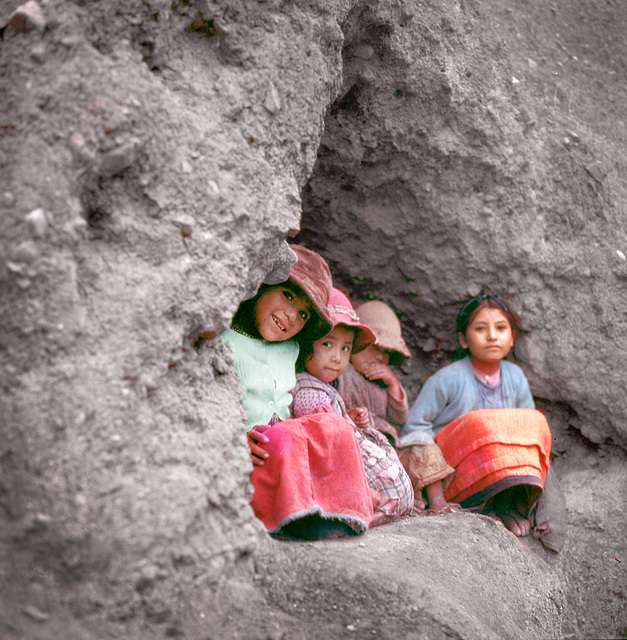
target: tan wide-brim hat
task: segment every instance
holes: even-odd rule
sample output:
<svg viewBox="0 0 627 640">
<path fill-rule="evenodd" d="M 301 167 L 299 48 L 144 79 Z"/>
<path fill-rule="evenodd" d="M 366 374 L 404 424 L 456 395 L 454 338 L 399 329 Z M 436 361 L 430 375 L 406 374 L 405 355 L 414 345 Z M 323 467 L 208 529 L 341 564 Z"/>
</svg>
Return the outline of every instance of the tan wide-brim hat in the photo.
<svg viewBox="0 0 627 640">
<path fill-rule="evenodd" d="M 390 352 L 390 364 L 395 364 L 411 357 L 411 353 L 408 348 L 402 335 L 401 323 L 393 310 L 382 301 L 372 300 L 357 306 L 355 310 L 361 322 L 371 328 L 378 340 L 376 345 Z"/>
</svg>

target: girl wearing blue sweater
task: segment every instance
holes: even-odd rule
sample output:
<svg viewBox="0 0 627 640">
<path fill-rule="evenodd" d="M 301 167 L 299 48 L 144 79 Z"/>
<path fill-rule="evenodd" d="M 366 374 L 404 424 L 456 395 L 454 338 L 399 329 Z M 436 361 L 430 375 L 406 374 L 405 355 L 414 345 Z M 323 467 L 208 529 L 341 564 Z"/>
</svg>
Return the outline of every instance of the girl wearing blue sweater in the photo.
<svg viewBox="0 0 627 640">
<path fill-rule="evenodd" d="M 546 545 L 550 537 L 549 525 L 546 521 L 540 522 L 536 516 L 550 464 L 551 433 L 545 418 L 535 407 L 528 383 L 522 371 L 517 365 L 504 360 L 513 347 L 515 338 L 522 334 L 518 318 L 500 296 L 484 293 L 469 300 L 460 310 L 456 323 L 460 359 L 437 372 L 425 382 L 401 432 L 400 446 L 415 447 L 438 444 L 446 460 L 456 471 L 453 479 L 436 487 L 427 487 L 428 495 L 443 493 L 447 501 L 458 503 L 463 507 L 497 517 L 516 536 L 525 536 L 532 530 Z"/>
</svg>

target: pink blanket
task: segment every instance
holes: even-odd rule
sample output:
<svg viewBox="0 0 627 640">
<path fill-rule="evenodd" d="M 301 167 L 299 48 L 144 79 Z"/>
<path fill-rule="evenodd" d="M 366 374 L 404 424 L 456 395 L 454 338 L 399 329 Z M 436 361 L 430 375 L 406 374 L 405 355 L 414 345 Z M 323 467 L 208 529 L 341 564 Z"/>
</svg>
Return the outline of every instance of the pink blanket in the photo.
<svg viewBox="0 0 627 640">
<path fill-rule="evenodd" d="M 360 449 L 352 429 L 341 416 L 331 413 L 317 413 L 294 419 L 286 420 L 265 428 L 264 434 L 271 440 L 265 447 L 270 454 L 264 465 L 255 467 L 251 477 L 254 488 L 254 493 L 251 504 L 256 515 L 264 524 L 270 533 L 276 533 L 287 523 L 308 515 L 317 514 L 326 519 L 337 519 L 347 524 L 357 533 L 363 533 L 368 527 L 374 514 L 369 487 L 366 480 Z"/>
</svg>

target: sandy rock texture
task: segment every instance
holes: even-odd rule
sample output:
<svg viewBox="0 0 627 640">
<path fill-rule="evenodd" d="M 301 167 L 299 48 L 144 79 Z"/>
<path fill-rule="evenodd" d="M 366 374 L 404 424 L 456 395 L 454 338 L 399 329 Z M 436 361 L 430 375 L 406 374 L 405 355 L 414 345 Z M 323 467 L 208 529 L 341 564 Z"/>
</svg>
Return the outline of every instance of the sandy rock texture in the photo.
<svg viewBox="0 0 627 640">
<path fill-rule="evenodd" d="M 563 14 L 531 4 L 524 36 L 513 27 L 516 8 L 509 2 L 493 2 L 491 8 L 453 2 L 442 4 L 441 12 L 409 11 L 402 4 L 381 2 L 356 5 L 345 23 L 344 71 L 341 95 L 331 106 L 314 173 L 304 191 L 304 217 L 300 239 L 324 250 L 336 273 L 355 298 L 381 297 L 392 303 L 401 316 L 416 357 L 419 378 L 437 369 L 453 350 L 456 303 L 486 288 L 508 295 L 532 332 L 517 354 L 526 366 L 535 396 L 567 404 L 578 417 L 578 428 L 594 443 L 612 442 L 625 448 L 627 408 L 624 402 L 625 309 L 627 305 L 627 238 L 624 227 L 624 159 L 618 145 L 595 134 L 592 128 L 567 111 L 561 118 L 555 104 L 549 115 L 541 90 L 562 94 L 560 59 L 543 61 L 555 74 L 539 90 L 523 65 L 537 66 L 538 49 L 521 52 L 515 74 L 510 61 L 517 51 L 505 39 L 510 31 L 514 46 L 522 47 L 527 34 L 540 30 L 547 43 L 555 40 L 554 32 L 578 28 L 577 23 L 568 25 Z M 581 87 L 569 87 L 571 100 L 578 101 Z M 488 29 L 500 11 L 500 32 Z M 596 111 L 577 115 L 596 121 Z M 587 10 L 596 21 L 600 8 Z M 583 43 L 573 41 L 570 55 Z M 621 42 L 616 57 L 625 50 Z"/>
<path fill-rule="evenodd" d="M 527 3 L 524 10 L 513 2 L 312 0 L 296 3 L 281 1 L 4 0 L 0 8 L 0 638 L 13 640 L 188 637 L 209 638 L 435 637 L 498 638 L 620 637 L 625 634 L 625 389 L 624 376 L 627 246 L 623 221 L 625 123 L 620 100 L 593 101 L 595 82 L 625 87 L 621 3 L 577 2 Z M 555 465 L 568 497 L 570 533 L 565 551 L 556 558 L 530 540 L 523 544 L 491 521 L 470 515 L 406 520 L 349 542 L 288 545 L 270 541 L 249 508 L 250 474 L 239 388 L 229 355 L 218 339 L 238 306 L 274 268 L 286 235 L 319 250 L 329 261 L 337 281 L 356 299 L 380 296 L 398 309 L 415 356 L 402 372 L 410 395 L 450 355 L 455 302 L 487 285 L 510 293 L 531 332 L 517 352 L 555 432 Z M 577 73 L 581 26 L 589 16 L 595 44 L 588 53 L 589 75 Z"/>
<path fill-rule="evenodd" d="M 102 611 L 115 622 L 137 617 L 165 625 L 190 589 L 220 594 L 216 586 L 250 552 L 263 532 L 248 506 L 251 464 L 247 455 L 237 381 L 228 355 L 217 340 L 240 301 L 257 289 L 288 232 L 299 228 L 301 189 L 313 165 L 327 104 L 334 98 L 341 75 L 342 4 L 326 9 L 315 3 L 285 11 L 273 4 L 191 2 L 3 2 L 0 8 L 2 84 L 2 240 L 0 245 L 2 413 L 0 512 L 9 550 L 19 547 L 27 557 L 37 557 L 36 570 L 16 584 L 24 604 L 30 602 L 30 590 L 47 593 L 41 614 L 68 605 L 79 616 Z"/>
</svg>

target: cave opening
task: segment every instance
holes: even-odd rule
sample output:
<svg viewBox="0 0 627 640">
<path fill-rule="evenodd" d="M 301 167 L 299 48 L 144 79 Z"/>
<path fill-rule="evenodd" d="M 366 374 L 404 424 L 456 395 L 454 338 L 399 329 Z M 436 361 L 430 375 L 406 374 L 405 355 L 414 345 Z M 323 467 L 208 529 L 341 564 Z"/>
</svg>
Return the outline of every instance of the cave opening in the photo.
<svg viewBox="0 0 627 640">
<path fill-rule="evenodd" d="M 302 207 L 301 228 L 294 240 L 320 252 L 328 261 L 336 284 L 356 303 L 381 298 L 395 309 L 414 357 L 402 367 L 412 391 L 417 392 L 421 380 L 447 362 L 455 349 L 454 319 L 460 302 L 485 287 L 503 285 L 499 272 L 468 274 L 460 255 L 469 241 L 459 229 L 475 224 L 457 213 L 468 193 L 488 195 L 494 203 L 497 184 L 504 177 L 485 157 L 480 144 L 487 136 L 469 112 L 469 105 L 452 100 L 454 89 L 450 75 L 443 72 L 450 25 L 432 24 L 409 15 L 393 16 L 359 3 L 343 23 L 342 84 L 325 115 L 324 128 L 312 174 L 301 192 Z M 409 52 L 402 44 L 405 37 L 413 38 L 415 45 Z M 474 209 L 482 204 L 475 196 Z"/>
</svg>

